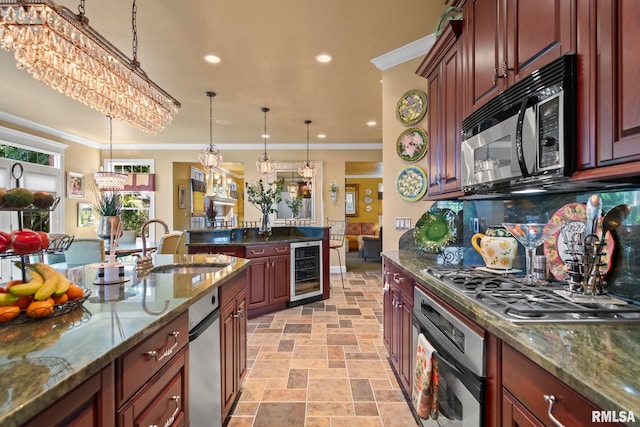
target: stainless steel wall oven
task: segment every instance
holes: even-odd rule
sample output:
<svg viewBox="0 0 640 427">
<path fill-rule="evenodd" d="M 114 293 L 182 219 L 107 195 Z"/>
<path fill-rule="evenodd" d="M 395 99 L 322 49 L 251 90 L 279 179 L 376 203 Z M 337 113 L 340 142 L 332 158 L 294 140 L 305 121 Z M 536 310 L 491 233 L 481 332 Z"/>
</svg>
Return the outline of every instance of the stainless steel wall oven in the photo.
<svg viewBox="0 0 640 427">
<path fill-rule="evenodd" d="M 484 422 L 483 406 L 485 385 L 485 347 L 483 334 L 466 324 L 453 313 L 415 285 L 414 290 L 413 332 L 413 370 L 415 374 L 418 339 L 421 333 L 425 337 L 427 342 L 434 348 L 433 357 L 437 363 L 439 381 L 438 396 L 438 419 L 421 419 L 422 426 L 450 426 L 475 427 L 482 426 Z M 419 407 L 414 395 L 412 399 L 415 408 Z"/>
</svg>

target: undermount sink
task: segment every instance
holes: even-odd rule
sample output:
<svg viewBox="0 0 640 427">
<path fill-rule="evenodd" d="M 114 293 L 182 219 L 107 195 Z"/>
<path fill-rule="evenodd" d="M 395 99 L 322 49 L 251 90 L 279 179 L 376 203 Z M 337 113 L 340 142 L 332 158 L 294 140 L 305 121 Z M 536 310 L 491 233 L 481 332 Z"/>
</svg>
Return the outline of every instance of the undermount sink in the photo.
<svg viewBox="0 0 640 427">
<path fill-rule="evenodd" d="M 185 274 L 199 274 L 214 273 L 228 266 L 226 263 L 218 263 L 196 264 L 191 263 L 189 264 L 170 264 L 154 266 L 148 272 L 153 273 Z"/>
</svg>

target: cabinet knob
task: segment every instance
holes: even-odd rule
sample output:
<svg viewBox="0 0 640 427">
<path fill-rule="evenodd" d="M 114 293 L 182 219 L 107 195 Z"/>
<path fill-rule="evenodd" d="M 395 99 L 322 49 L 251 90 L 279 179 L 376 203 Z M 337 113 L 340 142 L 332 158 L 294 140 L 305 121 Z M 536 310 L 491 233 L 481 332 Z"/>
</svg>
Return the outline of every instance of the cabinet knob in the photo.
<svg viewBox="0 0 640 427">
<path fill-rule="evenodd" d="M 240 308 L 237 313 L 233 314 L 233 317 L 237 319 L 244 317 L 244 308 Z"/>
<path fill-rule="evenodd" d="M 554 415 L 552 413 L 554 405 L 556 401 L 556 397 L 553 395 L 543 395 L 546 402 L 549 404 L 548 409 L 548 416 L 551 421 L 558 427 L 566 427 L 560 421 L 556 419 Z"/>
</svg>

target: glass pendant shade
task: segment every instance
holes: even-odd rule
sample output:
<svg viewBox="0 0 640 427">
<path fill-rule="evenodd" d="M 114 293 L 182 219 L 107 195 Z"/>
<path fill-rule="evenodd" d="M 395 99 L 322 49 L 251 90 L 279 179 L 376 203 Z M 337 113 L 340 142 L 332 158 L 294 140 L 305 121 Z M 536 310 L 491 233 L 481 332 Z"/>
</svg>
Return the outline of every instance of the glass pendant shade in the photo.
<svg viewBox="0 0 640 427">
<path fill-rule="evenodd" d="M 103 171 L 101 166 L 100 171 L 93 173 L 94 180 L 98 189 L 109 192 L 122 191 L 128 182 L 128 175 L 126 174 L 109 171 Z M 110 164 L 113 168 L 112 155 L 112 117 L 108 116 L 109 120 L 109 136 Z"/>
<path fill-rule="evenodd" d="M 296 183 L 292 181 L 287 187 L 287 190 L 291 198 L 294 199 L 297 197 L 298 193 L 298 187 Z"/>
<path fill-rule="evenodd" d="M 317 170 L 310 165 L 309 158 L 309 126 L 312 120 L 305 120 L 304 124 L 305 123 L 307 127 L 307 154 L 306 161 L 304 167 L 298 169 L 299 174 L 301 175 L 309 188 L 314 177 L 317 172 Z"/>
<path fill-rule="evenodd" d="M 150 80 L 141 68 L 136 56 L 137 40 L 134 21 L 134 57 L 132 61 L 89 25 L 81 6 L 79 15 L 49 0 L 15 1 L 0 0 L 0 48 L 9 51 L 13 49 L 18 68 L 26 70 L 34 79 L 42 81 L 54 89 L 97 110 L 150 134 L 157 133 L 170 123 L 180 107 L 179 102 Z"/>
<path fill-rule="evenodd" d="M 210 140 L 208 146 L 201 150 L 198 155 L 198 159 L 205 169 L 207 173 L 209 173 L 219 168 L 223 160 L 222 154 L 218 148 L 213 142 L 213 123 L 212 102 L 212 98 L 216 96 L 216 93 L 208 91 L 206 94 L 209 98 L 210 103 L 209 126 L 209 138 Z"/>
<path fill-rule="evenodd" d="M 274 169 L 274 164 L 269 158 L 266 149 L 266 142 L 268 137 L 267 130 L 267 113 L 271 109 L 264 107 L 260 109 L 264 114 L 264 132 L 263 136 L 264 140 L 264 152 L 256 163 L 257 172 L 261 175 L 266 177 L 272 173 Z"/>
</svg>

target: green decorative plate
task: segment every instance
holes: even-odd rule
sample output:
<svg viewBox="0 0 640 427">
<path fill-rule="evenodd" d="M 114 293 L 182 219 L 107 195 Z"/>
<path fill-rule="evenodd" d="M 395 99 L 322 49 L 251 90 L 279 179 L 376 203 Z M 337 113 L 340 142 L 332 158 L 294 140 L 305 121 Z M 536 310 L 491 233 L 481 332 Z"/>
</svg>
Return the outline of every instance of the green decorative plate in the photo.
<svg viewBox="0 0 640 427">
<path fill-rule="evenodd" d="M 427 152 L 428 148 L 428 144 L 426 132 L 419 128 L 409 128 L 402 132 L 397 141 L 397 152 L 400 158 L 406 161 L 413 162 L 421 159 Z"/>
<path fill-rule="evenodd" d="M 411 166 L 404 169 L 398 174 L 396 182 L 396 189 L 401 198 L 408 201 L 416 201 L 421 199 L 427 191 L 427 180 L 426 173 L 420 168 L 416 166 Z"/>
<path fill-rule="evenodd" d="M 456 240 L 455 213 L 449 209 L 443 209 L 435 208 L 426 212 L 416 223 L 414 231 L 414 240 L 417 247 L 423 251 L 437 253 Z"/>
<path fill-rule="evenodd" d="M 425 116 L 427 109 L 427 98 L 425 92 L 418 90 L 409 90 L 398 100 L 396 107 L 396 116 L 399 121 L 406 126 L 411 126 L 419 122 Z"/>
</svg>

